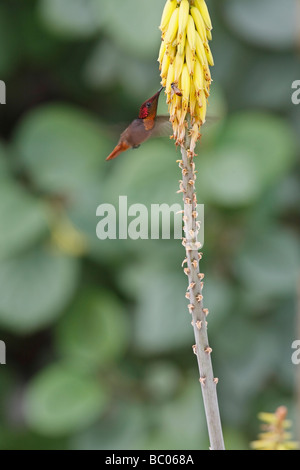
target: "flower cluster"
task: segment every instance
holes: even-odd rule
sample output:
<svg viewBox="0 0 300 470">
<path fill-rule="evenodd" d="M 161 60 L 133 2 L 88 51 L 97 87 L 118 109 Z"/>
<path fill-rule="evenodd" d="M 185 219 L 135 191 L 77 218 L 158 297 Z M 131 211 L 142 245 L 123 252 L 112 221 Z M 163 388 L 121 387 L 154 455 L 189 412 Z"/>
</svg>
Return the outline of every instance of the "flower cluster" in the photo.
<svg viewBox="0 0 300 470">
<path fill-rule="evenodd" d="M 160 65 L 162 84 L 166 89 L 167 101 L 169 108 L 170 117 L 173 127 L 173 135 L 178 145 L 184 145 L 188 113 L 190 117 L 189 125 L 191 141 L 190 142 L 190 154 L 194 155 L 195 144 L 200 137 L 201 126 L 205 123 L 207 108 L 207 100 L 210 94 L 211 76 L 209 66 L 213 66 L 214 62 L 208 41 L 212 39 L 211 31 L 212 25 L 207 6 L 204 0 L 167 0 L 163 13 L 160 26 L 162 33 L 162 42 L 158 60 Z"/>
<path fill-rule="evenodd" d="M 258 435 L 259 439 L 251 443 L 251 447 L 256 450 L 291 450 L 298 449 L 299 447 L 297 442 L 291 440 L 291 434 L 286 430 L 291 427 L 291 422 L 286 419 L 287 413 L 287 407 L 281 406 L 273 413 L 269 413 L 263 412 L 259 414 L 259 420 L 263 421 L 262 428 L 263 432 Z"/>
</svg>

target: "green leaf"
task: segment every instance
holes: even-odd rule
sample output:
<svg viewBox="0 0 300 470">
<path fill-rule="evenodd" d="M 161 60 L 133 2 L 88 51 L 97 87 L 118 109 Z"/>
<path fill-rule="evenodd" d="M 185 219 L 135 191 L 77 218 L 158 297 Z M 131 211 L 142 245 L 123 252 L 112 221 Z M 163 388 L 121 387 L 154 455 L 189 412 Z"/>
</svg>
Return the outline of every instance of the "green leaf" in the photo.
<svg viewBox="0 0 300 470">
<path fill-rule="evenodd" d="M 1 448 L 5 448 L 2 445 L 2 425 L 4 427 L 7 416 L 7 404 L 14 391 L 18 379 L 17 377 L 16 370 L 12 367 L 8 367 L 1 365 L 0 390 L 1 397 L 0 410 L 0 423 L 1 421 L 0 430 L 0 440 Z M 1 333 L 1 340 L 6 342 L 6 350 L 11 351 L 10 344 Z"/>
<path fill-rule="evenodd" d="M 223 6 L 225 16 L 230 27 L 246 40 L 258 46 L 279 49 L 291 48 L 296 43 L 297 35 L 297 4 L 296 0 L 258 0 L 228 0 Z"/>
<path fill-rule="evenodd" d="M 151 417 L 152 422 L 156 420 L 156 425 L 147 445 L 147 449 L 195 449 L 199 450 L 200 448 L 207 449 L 208 445 L 207 431 L 199 384 L 195 377 L 188 376 L 185 380 L 184 388 L 176 398 L 161 405 L 152 410 Z M 184 429 L 184 432 L 179 432 L 180 429 Z"/>
<path fill-rule="evenodd" d="M 37 450 L 57 450 L 66 450 L 68 447 L 68 442 L 67 438 L 45 436 L 39 435 L 33 431 L 29 432 L 28 427 L 21 426 L 16 429 L 8 425 L 8 426 L 2 430 L 0 427 L 0 444 L 2 449 L 9 450 L 30 450 L 28 451 Z M 22 419 L 23 422 L 23 416 Z"/>
<path fill-rule="evenodd" d="M 91 185 L 81 191 L 77 191 L 74 195 L 68 209 L 68 215 L 74 224 L 87 235 L 92 253 L 99 258 L 113 260 L 127 252 L 136 252 L 141 246 L 143 252 L 145 246 L 149 247 L 151 242 L 147 239 L 147 244 L 142 244 L 143 240 L 131 240 L 128 236 L 128 240 L 113 239 L 99 240 L 95 234 L 97 225 L 104 217 L 96 216 L 96 208 L 103 204 L 110 204 L 116 212 L 117 221 L 121 212 L 123 203 L 119 204 L 119 196 L 127 196 L 127 208 L 136 203 L 145 204 L 150 217 L 151 211 L 151 204 L 162 204 L 177 205 L 175 212 L 183 207 L 182 197 L 175 193 L 178 189 L 178 180 L 181 174 L 175 161 L 179 154 L 172 143 L 153 139 L 136 150 L 129 150 L 114 161 L 106 163 L 110 170 L 102 186 L 96 185 Z M 172 211 L 170 218 L 171 233 L 173 237 L 173 224 L 174 216 Z M 128 227 L 135 218 L 134 216 L 128 216 Z M 180 224 L 180 215 L 176 215 L 177 219 Z M 153 245 L 157 244 L 156 239 Z"/>
<path fill-rule="evenodd" d="M 209 102 L 208 112 L 206 120 L 206 124 L 201 128 L 201 132 L 202 136 L 196 148 L 196 153 L 201 157 L 205 148 L 209 146 L 214 146 L 222 133 L 223 128 L 225 123 L 225 119 L 227 115 L 227 104 L 225 98 L 224 91 L 218 82 L 214 81 L 214 85 L 211 91 Z M 166 114 L 169 112 L 167 110 L 162 114 Z"/>
<path fill-rule="evenodd" d="M 89 86 L 96 87 L 111 86 L 121 78 L 119 71 L 119 65 L 123 57 L 121 53 L 114 45 L 111 41 L 105 40 L 100 40 L 93 49 L 84 67 L 84 77 Z M 103 67 L 103 63 L 105 63 L 105 67 Z"/>
<path fill-rule="evenodd" d="M 0 79 L 3 79 L 13 71 L 15 67 L 19 57 L 19 46 L 17 38 L 17 29 L 9 14 L 9 9 L 3 2 L 0 6 L 0 75 Z"/>
<path fill-rule="evenodd" d="M 16 258 L 2 261 L 0 265 L 0 325 L 16 333 L 27 333 L 36 331 L 48 325 L 57 318 L 70 300 L 77 285 L 78 273 L 78 265 L 76 260 L 42 249 L 36 249 Z"/>
<path fill-rule="evenodd" d="M 298 75 L 299 65 L 296 60 L 293 52 L 281 54 L 275 53 L 270 54 L 265 52 L 248 57 L 247 65 L 244 66 L 243 74 L 233 92 L 235 100 L 239 108 L 248 108 L 269 109 L 281 112 L 286 109 L 292 109 L 294 106 L 291 100 L 291 85 Z M 280 67 L 277 66 L 280 62 Z"/>
<path fill-rule="evenodd" d="M 49 29 L 51 31 L 58 35 L 68 38 L 86 38 L 94 34 L 98 30 L 100 25 L 104 22 L 106 9 L 105 3 L 100 6 L 102 6 L 101 11 L 95 0 L 40 0 L 39 9 L 40 16 L 43 22 Z"/>
<path fill-rule="evenodd" d="M 147 416 L 145 412 L 145 403 L 138 402 L 124 396 L 121 400 L 115 400 L 112 408 L 113 412 L 105 415 L 100 421 L 93 426 L 74 436 L 71 441 L 71 449 L 92 450 L 111 450 L 146 449 L 146 439 L 149 432 L 148 427 Z"/>
<path fill-rule="evenodd" d="M 209 271 L 205 273 L 203 292 L 205 306 L 211 313 L 208 318 L 210 331 L 214 334 L 214 331 L 220 329 L 225 317 L 230 313 L 233 308 L 234 294 L 234 288 L 229 282 L 220 276 L 218 277 Z"/>
<path fill-rule="evenodd" d="M 247 148 L 252 154 L 253 162 L 255 163 L 262 183 L 268 185 L 278 180 L 290 168 L 294 161 L 296 156 L 296 149 L 295 136 L 286 121 L 273 115 L 254 112 L 246 112 L 236 114 L 229 120 L 227 129 L 224 135 L 224 143 L 229 144 L 239 144 Z"/>
<path fill-rule="evenodd" d="M 106 180 L 105 188 L 105 192 L 107 199 L 105 202 L 118 203 L 119 195 L 127 195 L 129 205 L 137 202 L 146 204 L 155 203 L 166 203 L 171 205 L 175 203 L 182 204 L 182 198 L 175 195 L 178 188 L 178 180 L 181 174 L 176 163 L 176 159 L 180 157 L 180 153 L 171 142 L 163 142 L 162 139 L 146 141 L 141 147 L 136 150 L 132 149 L 121 155 L 114 162 L 109 162 L 112 168 L 111 172 Z"/>
<path fill-rule="evenodd" d="M 222 327 L 219 331 L 215 330 L 214 335 L 214 341 L 215 345 L 214 352 L 217 356 L 218 351 L 218 369 L 215 373 L 220 377 L 223 377 L 221 392 L 220 403 L 222 403 L 223 417 L 227 423 L 239 427 L 243 421 L 248 418 L 248 412 L 251 401 L 254 397 L 261 394 L 261 388 L 276 371 L 278 366 L 276 362 L 278 347 L 278 342 L 274 334 L 269 329 L 265 330 L 263 326 L 247 319 L 243 314 L 243 310 L 237 308 L 228 321 L 223 323 Z"/>
<path fill-rule="evenodd" d="M 0 180 L 2 183 L 2 180 L 6 180 L 8 176 L 7 160 L 7 157 L 4 144 L 1 141 L 0 143 Z"/>
<path fill-rule="evenodd" d="M 180 272 L 165 271 L 161 265 L 153 265 L 147 264 L 147 268 L 140 266 L 136 266 L 129 270 L 123 272 L 122 276 L 126 278 L 125 284 L 128 283 L 134 287 L 137 304 L 135 315 L 134 335 L 136 348 L 142 353 L 151 354 L 156 354 L 173 350 L 186 345 L 192 340 L 193 334 L 190 323 L 190 319 L 187 307 L 188 302 L 185 298 L 186 284 L 186 280 L 184 274 Z"/>
<path fill-rule="evenodd" d="M 105 408 L 108 398 L 96 379 L 82 374 L 77 370 L 69 367 L 63 364 L 55 364 L 45 369 L 34 377 L 28 386 L 24 400 L 24 411 L 26 419 L 30 427 L 35 431 L 42 434 L 50 436 L 57 436 L 72 433 L 86 427 L 95 421 L 99 415 Z"/>
<path fill-rule="evenodd" d="M 290 232 L 277 226 L 273 226 L 251 234 L 245 245 L 238 253 L 235 261 L 236 271 L 239 278 L 247 288 L 249 292 L 256 296 L 261 295 L 268 295 L 276 298 L 283 295 L 289 295 L 295 292 L 299 275 L 300 257 L 300 250 L 296 238 Z"/>
<path fill-rule="evenodd" d="M 1 184 L 0 189 L 0 218 L 1 222 L 0 241 L 0 260 L 15 254 L 19 251 L 28 248 L 44 234 L 46 233 L 48 225 L 47 218 L 47 207 L 41 202 L 35 199 L 24 191 L 21 187 L 16 184 L 6 182 Z"/>
<path fill-rule="evenodd" d="M 145 90 L 153 90 L 153 84 L 158 83 L 157 72 L 152 63 L 142 58 L 133 57 L 122 49 L 118 47 L 111 41 L 102 39 L 96 45 L 87 61 L 83 72 L 84 78 L 90 87 L 96 88 L 111 87 L 116 84 L 122 84 L 135 100 L 140 97 L 142 103 L 145 99 Z M 105 67 L 102 66 L 105 62 Z"/>
<path fill-rule="evenodd" d="M 103 198 L 104 191 L 102 187 L 99 187 L 99 184 L 95 184 L 77 191 L 73 196 L 71 203 L 67 209 L 67 214 L 76 228 L 82 232 L 88 241 L 89 251 L 94 254 L 99 252 L 101 256 L 109 258 L 114 254 L 114 250 L 120 253 L 121 248 L 117 240 L 107 240 L 103 241 L 98 239 L 96 236 L 96 228 L 98 221 L 96 214 L 96 210 L 99 205 L 108 201 Z"/>
<path fill-rule="evenodd" d="M 107 34 L 118 43 L 119 46 L 139 57 L 143 57 L 147 56 L 152 58 L 156 58 L 156 51 L 158 51 L 160 39 L 160 33 L 158 28 L 163 7 L 161 0 L 142 0 L 138 1 L 134 0 L 111 0 L 108 2 L 102 0 L 102 3 L 108 3 L 109 9 L 109 17 L 105 27 Z"/>
<path fill-rule="evenodd" d="M 243 435 L 240 430 L 239 430 L 235 428 L 225 428 L 227 427 L 223 428 L 224 436 L 224 440 L 226 443 L 226 450 L 247 450 L 249 447 L 249 443 L 247 440 L 246 436 Z"/>
<path fill-rule="evenodd" d="M 295 381 L 295 366 L 291 359 L 292 353 L 296 350 L 291 347 L 292 340 L 293 341 L 299 337 L 295 334 L 295 325 L 297 322 L 297 304 L 295 301 L 295 297 L 290 296 L 289 298 L 284 299 L 280 302 L 276 302 L 275 308 L 273 308 L 272 315 L 265 319 L 265 327 L 271 332 L 276 331 L 280 332 L 280 347 L 276 347 L 274 354 L 274 361 L 276 364 L 276 375 L 277 380 L 284 388 L 293 390 Z"/>
<path fill-rule="evenodd" d="M 230 118 L 220 138 L 215 150 L 203 154 L 197 185 L 201 197 L 225 207 L 235 207 L 247 205 L 256 201 L 267 187 L 276 182 L 289 170 L 294 161 L 296 154 L 295 138 L 289 127 L 283 119 L 266 114 L 248 112 L 246 113 L 239 113 Z"/>
<path fill-rule="evenodd" d="M 148 366 L 145 372 L 146 372 L 144 382 L 147 389 L 151 395 L 153 397 L 157 400 L 169 400 L 173 396 L 174 396 L 179 387 L 180 381 L 180 372 L 176 365 L 170 361 L 158 360 L 160 361 L 151 362 Z"/>
<path fill-rule="evenodd" d="M 299 105 L 293 107 L 293 111 L 291 115 L 293 124 L 293 128 L 295 129 L 297 138 L 298 146 L 300 143 L 300 115 L 299 111 L 300 107 L 300 104 L 297 104 Z"/>
<path fill-rule="evenodd" d="M 260 196 L 261 187 L 257 173 L 257 168 L 253 160 L 253 156 L 246 146 L 238 145 L 223 145 L 212 152 L 205 153 L 205 158 L 201 163 L 201 169 L 196 184 L 199 189 L 199 192 L 204 199 L 226 207 L 246 205 L 255 201 Z"/>
<path fill-rule="evenodd" d="M 15 141 L 21 163 L 29 172 L 36 185 L 43 190 L 53 193 L 63 193 L 87 186 L 98 178 L 109 150 L 110 146 L 99 125 L 87 114 L 79 109 L 57 104 L 52 104 L 40 108 L 29 113 L 20 124 L 16 132 Z"/>
<path fill-rule="evenodd" d="M 57 326 L 56 339 L 59 351 L 65 358 L 74 361 L 78 366 L 84 366 L 85 370 L 95 370 L 101 365 L 111 363 L 120 357 L 124 352 L 128 344 L 128 321 L 125 316 L 122 306 L 116 297 L 112 294 L 102 290 L 96 292 L 90 291 L 83 292 Z"/>
<path fill-rule="evenodd" d="M 22 44 L 22 51 L 28 62 L 38 64 L 38 66 L 47 70 L 54 69 L 57 65 L 57 61 L 64 53 L 62 48 L 69 46 L 62 44 L 61 40 L 46 31 L 42 22 L 39 14 L 36 14 L 36 10 L 32 15 L 32 6 L 27 1 L 23 7 L 24 9 L 21 16 L 21 24 L 23 41 Z M 22 90 L 18 90 L 21 97 L 22 95 Z M 18 99 L 16 96 L 14 100 Z"/>
</svg>

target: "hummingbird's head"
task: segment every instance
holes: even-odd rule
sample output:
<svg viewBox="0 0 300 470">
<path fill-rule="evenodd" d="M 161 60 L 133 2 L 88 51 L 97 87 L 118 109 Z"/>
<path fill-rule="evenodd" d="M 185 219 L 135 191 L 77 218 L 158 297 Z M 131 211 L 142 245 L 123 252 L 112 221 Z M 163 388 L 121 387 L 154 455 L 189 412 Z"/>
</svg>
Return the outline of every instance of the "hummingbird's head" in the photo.
<svg viewBox="0 0 300 470">
<path fill-rule="evenodd" d="M 163 88 L 162 86 L 159 91 L 152 97 L 143 103 L 140 109 L 139 116 L 140 119 L 153 119 L 156 117 L 158 101 L 161 92 Z"/>
</svg>

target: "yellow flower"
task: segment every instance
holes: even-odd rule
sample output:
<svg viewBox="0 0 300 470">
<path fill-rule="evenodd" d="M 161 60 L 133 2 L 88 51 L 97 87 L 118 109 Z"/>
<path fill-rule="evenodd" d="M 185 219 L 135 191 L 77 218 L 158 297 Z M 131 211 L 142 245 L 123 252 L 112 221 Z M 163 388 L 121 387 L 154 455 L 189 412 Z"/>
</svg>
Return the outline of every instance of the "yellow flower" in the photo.
<svg viewBox="0 0 300 470">
<path fill-rule="evenodd" d="M 211 32 L 212 26 L 208 10 L 204 0 L 167 0 L 163 13 L 160 28 L 162 32 L 162 42 L 158 60 L 160 65 L 162 85 L 166 87 L 167 102 L 169 106 L 170 120 L 173 125 L 173 135 L 177 145 L 184 145 L 187 127 L 189 128 L 190 144 L 189 155 L 193 156 L 197 140 L 199 140 L 201 127 L 206 121 L 207 101 L 210 93 L 211 77 L 209 66 L 214 64 L 213 58 L 208 42 L 212 37 Z"/>
<path fill-rule="evenodd" d="M 256 450 L 295 450 L 299 448 L 299 444 L 296 442 L 291 440 L 291 434 L 285 430 L 291 427 L 291 422 L 286 419 L 287 413 L 287 407 L 281 406 L 273 413 L 269 413 L 263 412 L 258 415 L 259 419 L 263 422 L 262 428 L 263 432 L 258 435 L 258 440 L 251 442 L 251 447 Z"/>
<path fill-rule="evenodd" d="M 61 214 L 54 222 L 51 234 L 51 243 L 62 252 L 70 256 L 75 257 L 80 257 L 88 252 L 88 242 L 84 234 L 76 228 L 73 224 L 65 215 Z"/>
</svg>

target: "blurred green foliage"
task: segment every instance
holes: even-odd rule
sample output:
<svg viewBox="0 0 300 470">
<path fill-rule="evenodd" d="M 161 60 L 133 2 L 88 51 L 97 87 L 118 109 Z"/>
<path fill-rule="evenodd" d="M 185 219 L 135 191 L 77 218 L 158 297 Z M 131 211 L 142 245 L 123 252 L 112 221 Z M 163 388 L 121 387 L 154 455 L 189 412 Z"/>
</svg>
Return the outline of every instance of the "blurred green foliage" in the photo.
<svg viewBox="0 0 300 470">
<path fill-rule="evenodd" d="M 165 0 L 0 0 L 0 78 L 7 84 L 7 106 L 0 106 L 0 338 L 7 344 L 7 365 L 0 368 L 0 448 L 5 449 L 191 449 L 206 448 L 208 443 L 196 362 L 192 352 L 193 336 L 185 300 L 186 279 L 180 267 L 184 252 L 179 240 L 97 240 L 96 235 L 96 207 L 102 203 L 118 204 L 119 195 L 127 195 L 129 203 L 182 203 L 176 192 L 180 175 L 176 162 L 178 151 L 168 139 L 154 140 L 108 164 L 104 161 L 119 136 L 114 126 L 135 118 L 139 104 L 156 91 L 160 83 L 156 59 L 160 39 L 157 27 Z M 300 109 L 291 104 L 291 83 L 300 77 L 296 45 L 296 0 L 210 0 L 214 28 L 213 52 L 216 62 L 210 112 L 222 118 L 205 131 L 199 150 L 197 187 L 200 203 L 205 203 L 204 290 L 205 302 L 211 313 L 208 319 L 215 374 L 220 378 L 219 395 L 227 448 L 244 450 L 257 433 L 256 413 L 260 410 L 271 411 L 281 404 L 288 405 L 291 419 L 295 413 L 293 390 L 296 367 L 291 364 L 291 344 L 295 337 L 296 288 L 299 284 L 300 224 L 299 158 Z M 167 111 L 161 98 L 160 112 Z"/>
</svg>

